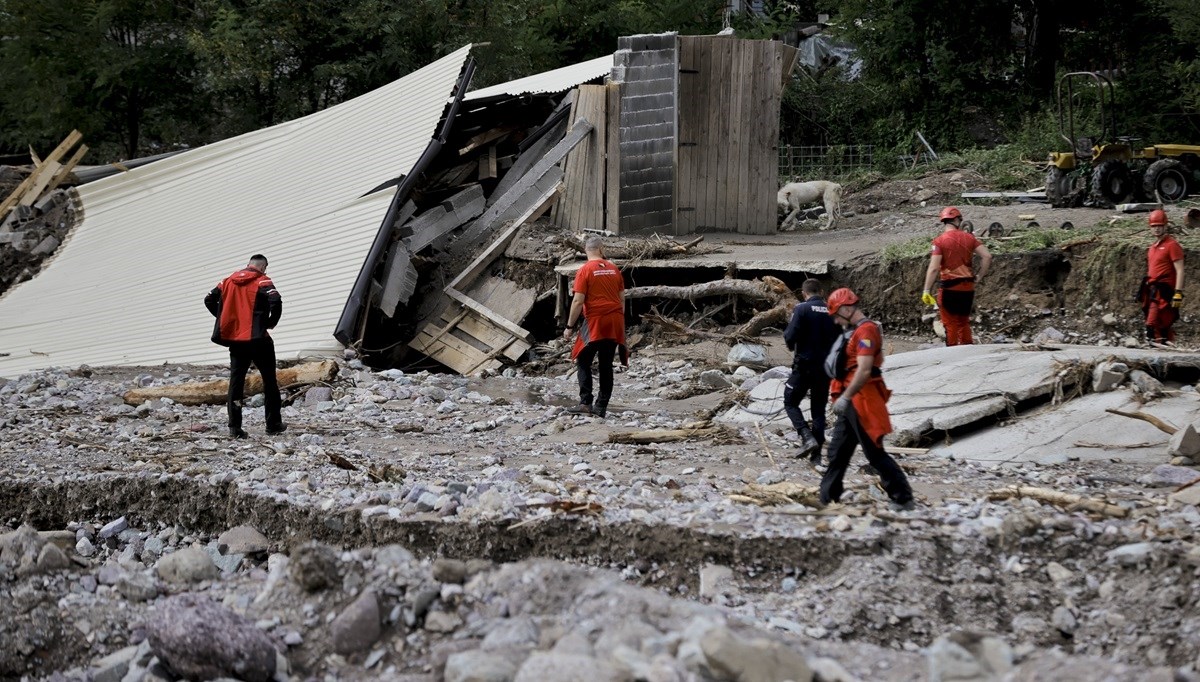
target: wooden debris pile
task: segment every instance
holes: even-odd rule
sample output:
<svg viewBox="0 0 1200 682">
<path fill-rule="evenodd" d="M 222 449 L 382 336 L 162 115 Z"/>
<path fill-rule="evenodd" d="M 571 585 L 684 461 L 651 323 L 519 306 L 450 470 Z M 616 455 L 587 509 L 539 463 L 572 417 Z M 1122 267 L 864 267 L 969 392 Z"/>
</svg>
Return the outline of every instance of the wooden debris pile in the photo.
<svg viewBox="0 0 1200 682">
<path fill-rule="evenodd" d="M 5 174 L 13 179 L 22 178 L 0 203 L 0 293 L 38 273 L 46 260 L 55 252 L 74 223 L 74 208 L 61 185 L 72 182 L 72 172 L 89 148 L 81 143 L 82 135 L 77 131 L 73 131 L 43 160 L 31 149 L 32 166 L 24 168 L 5 168 Z M 74 153 L 67 157 L 74 147 Z"/>
</svg>

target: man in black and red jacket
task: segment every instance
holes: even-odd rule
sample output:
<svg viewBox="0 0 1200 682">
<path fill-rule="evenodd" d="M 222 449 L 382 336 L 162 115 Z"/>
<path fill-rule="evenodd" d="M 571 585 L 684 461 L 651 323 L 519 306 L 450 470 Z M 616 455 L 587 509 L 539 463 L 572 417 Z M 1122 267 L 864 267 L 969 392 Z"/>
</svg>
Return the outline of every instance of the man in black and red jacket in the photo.
<svg viewBox="0 0 1200 682">
<path fill-rule="evenodd" d="M 265 272 L 268 262 L 264 255 L 254 254 L 246 267 L 233 273 L 213 288 L 205 298 L 205 305 L 216 318 L 212 342 L 229 347 L 231 367 L 227 408 L 230 433 L 233 438 L 246 438 L 247 434 L 242 428 L 242 406 L 245 378 L 251 364 L 261 373 L 265 402 L 266 434 L 278 434 L 287 429 L 281 418 L 281 400 L 276 377 L 276 361 L 273 341 L 268 331 L 276 326 L 282 314 L 281 296 Z"/>
</svg>

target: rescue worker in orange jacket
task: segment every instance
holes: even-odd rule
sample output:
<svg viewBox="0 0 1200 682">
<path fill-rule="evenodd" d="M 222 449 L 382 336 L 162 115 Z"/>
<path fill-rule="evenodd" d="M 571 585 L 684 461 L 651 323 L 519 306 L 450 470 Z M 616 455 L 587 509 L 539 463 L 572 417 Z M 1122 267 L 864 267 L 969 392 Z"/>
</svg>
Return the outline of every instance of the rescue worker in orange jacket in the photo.
<svg viewBox="0 0 1200 682">
<path fill-rule="evenodd" d="M 837 419 L 829 443 L 829 465 L 820 484 L 820 501 L 824 504 L 839 501 L 843 492 L 843 479 L 856 447 L 860 445 L 869 463 L 878 473 L 885 491 L 898 508 L 912 509 L 913 494 L 906 475 L 883 448 L 882 438 L 893 430 L 886 404 L 891 394 L 882 377 L 883 353 L 881 332 L 878 324 L 866 317 L 860 308 L 858 296 L 846 287 L 832 292 L 827 301 L 828 312 L 845 331 L 835 344 L 826 363 L 826 370 L 831 376 L 830 395 L 834 402 L 831 410 Z"/>
<path fill-rule="evenodd" d="M 569 413 L 593 415 L 604 419 L 613 388 L 613 362 L 616 357 L 627 367 L 629 359 L 625 330 L 623 274 L 617 266 L 603 256 L 603 239 L 593 235 L 584 242 L 587 261 L 577 272 L 573 287 L 574 294 L 563 336 L 568 339 L 575 334 L 575 341 L 571 356 L 576 362 L 581 403 L 568 409 Z M 592 367 L 593 359 L 598 359 L 599 391 L 593 395 Z"/>
<path fill-rule="evenodd" d="M 1179 316 L 1179 309 L 1183 303 L 1184 255 L 1182 247 L 1169 233 L 1169 225 L 1166 213 L 1159 209 L 1151 212 L 1148 221 L 1151 233 L 1156 239 L 1147 251 L 1147 273 L 1138 292 L 1138 299 L 1143 308 L 1147 337 L 1149 341 L 1160 343 L 1173 342 L 1175 337 L 1172 327 Z"/>
<path fill-rule="evenodd" d="M 962 230 L 962 213 L 955 207 L 946 207 L 941 212 L 940 219 L 945 228 L 942 234 L 933 240 L 931 257 L 924 284 L 924 289 L 921 299 L 926 305 L 937 305 L 946 334 L 946 346 L 952 346 L 973 343 L 970 320 L 976 284 L 982 281 L 990 267 L 992 257 L 986 246 L 972 234 Z M 978 273 L 973 272 L 972 259 L 975 254 L 980 255 L 980 267 Z M 936 281 L 939 286 L 936 300 L 931 292 Z"/>
<path fill-rule="evenodd" d="M 229 347 L 231 367 L 227 404 L 228 425 L 231 437 L 243 439 L 249 436 L 242 428 L 242 413 L 245 376 L 252 364 L 259 370 L 263 385 L 266 433 L 272 435 L 284 432 L 287 428 L 281 418 L 281 398 L 277 384 L 275 349 L 269 331 L 277 325 L 282 313 L 281 297 L 273 282 L 265 273 L 268 263 L 264 255 L 254 254 L 246 267 L 231 274 L 210 291 L 203 301 L 215 319 L 212 342 Z"/>
</svg>

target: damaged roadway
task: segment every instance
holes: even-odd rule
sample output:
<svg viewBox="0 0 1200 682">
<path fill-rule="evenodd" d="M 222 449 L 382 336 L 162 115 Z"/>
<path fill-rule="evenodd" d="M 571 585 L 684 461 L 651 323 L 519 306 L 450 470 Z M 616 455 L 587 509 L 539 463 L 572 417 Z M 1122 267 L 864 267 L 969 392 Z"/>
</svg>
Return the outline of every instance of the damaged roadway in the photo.
<svg viewBox="0 0 1200 682">
<path fill-rule="evenodd" d="M 553 676 L 585 664 L 615 680 L 766 679 L 781 665 L 798 679 L 987 679 L 1011 669 L 1014 679 L 1193 679 L 1200 660 L 1198 486 L 1185 487 L 1196 468 L 1167 465 L 1166 434 L 1143 422 L 1111 414 L 1087 439 L 1101 443 L 1163 441 L 1082 461 L 1023 458 L 1000 464 L 940 452 L 1036 425 L 1037 416 L 1019 418 L 903 459 L 921 503 L 913 513 L 890 512 L 871 475 L 851 469 L 845 504 L 822 510 L 799 503 L 820 474 L 791 456 L 796 446 L 786 428 L 718 423 L 715 435 L 693 441 L 625 445 L 613 433 L 684 428 L 728 407 L 744 382 L 764 381 L 762 374 L 734 376 L 692 345 L 644 350 L 618 379 L 608 421 L 564 414 L 574 398 L 573 376 L 527 374 L 521 368 L 482 378 L 365 369 L 356 359 L 343 360 L 338 380 L 314 388 L 285 410 L 287 437 L 263 438 L 260 411 L 248 411 L 249 443 L 222 438 L 223 408 L 152 401 L 136 407 L 121 402 L 126 389 L 220 377 L 209 368 L 106 369 L 28 374 L 0 386 L 4 438 L 0 448 L 0 522 L 36 527 L 0 539 L 0 674 L 4 677 L 132 673 L 135 679 L 169 679 L 189 664 L 171 644 L 162 613 L 194 618 L 207 608 L 171 595 L 196 594 L 220 604 L 222 617 L 263 632 L 279 658 L 215 647 L 205 665 L 254 660 L 272 675 L 350 679 L 460 680 L 499 667 L 498 680 Z M 1167 377 L 1162 397 L 1137 408 L 1184 427 L 1191 387 Z M 1030 409 L 1065 411 L 1101 399 L 1128 406 L 1133 394 L 1123 387 Z M 1037 500 L 1047 490 L 1105 502 L 1118 512 L 1103 514 Z M 1046 352 L 1016 351 L 997 365 L 1011 381 L 1021 356 L 1044 370 L 1059 369 Z M 886 365 L 901 408 L 908 354 L 897 354 Z M 743 501 L 763 491 L 790 491 L 793 499 L 761 506 Z M 925 362 L 952 362 L 961 350 L 922 350 Z M 1179 353 L 1121 350 L 1130 363 Z M 1063 357 L 1103 359 L 1088 348 L 1072 348 Z M 738 672 L 747 659 L 767 668 Z M 947 666 L 975 670 L 955 678 Z"/>
</svg>

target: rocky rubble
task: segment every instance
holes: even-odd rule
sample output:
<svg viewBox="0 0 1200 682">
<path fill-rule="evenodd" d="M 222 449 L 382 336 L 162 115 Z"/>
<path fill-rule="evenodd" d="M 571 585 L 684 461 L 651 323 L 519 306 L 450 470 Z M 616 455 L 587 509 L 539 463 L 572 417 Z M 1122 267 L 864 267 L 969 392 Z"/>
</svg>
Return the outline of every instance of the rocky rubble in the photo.
<svg viewBox="0 0 1200 682">
<path fill-rule="evenodd" d="M 66 190 L 55 190 L 32 206 L 19 206 L 12 210 L 0 226 L 0 294 L 16 284 L 31 278 L 39 272 L 44 261 L 54 253 L 65 238 L 75 221 L 74 210 Z"/>
<path fill-rule="evenodd" d="M 596 679 L 644 680 L 729 679 L 857 679 L 993 679 L 1007 665 L 1012 679 L 1055 679 L 1047 671 L 1089 669 L 1092 679 L 1190 679 L 1200 665 L 1199 502 L 1178 488 L 1194 468 L 1152 469 L 1119 462 L 986 467 L 919 454 L 903 458 L 923 503 L 915 512 L 891 513 L 867 473 L 852 472 L 843 506 L 819 511 L 799 504 L 763 508 L 729 500 L 751 481 L 815 484 L 820 473 L 792 458 L 790 433 L 742 427 L 739 443 L 690 442 L 626 445 L 606 442 L 613 431 L 680 428 L 766 374 L 720 372 L 688 359 L 643 362 L 621 375 L 608 422 L 564 414 L 574 394 L 573 377 L 503 375 L 479 378 L 369 371 L 350 358 L 335 386 L 317 388 L 285 409 L 286 435 L 227 441 L 220 407 L 185 407 L 163 399 L 129 407 L 117 398 L 127 386 L 208 378 L 213 370 L 172 366 L 132 372 L 83 368 L 26 375 L 0 385 L 0 523 L 11 522 L 0 543 L 0 677 L 59 675 L 70 679 L 173 679 L 177 675 L 365 679 L 558 679 L 555 671 L 595 670 Z M 1126 518 L 1103 518 L 1022 498 L 990 501 L 988 491 L 1015 483 L 1108 499 L 1128 512 Z M 214 630 L 198 645 L 186 637 L 219 622 L 221 632 L 257 631 L 228 643 Z M 248 409 L 247 429 L 262 434 L 261 411 Z M 960 629 L 986 634 L 941 639 Z M 189 616 L 197 626 L 173 632 Z"/>
</svg>

